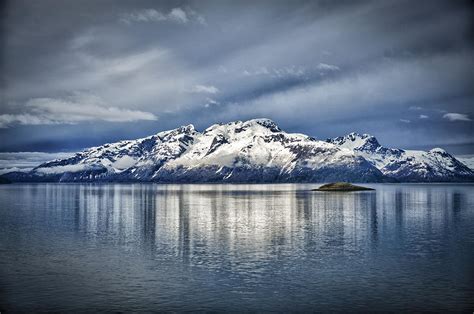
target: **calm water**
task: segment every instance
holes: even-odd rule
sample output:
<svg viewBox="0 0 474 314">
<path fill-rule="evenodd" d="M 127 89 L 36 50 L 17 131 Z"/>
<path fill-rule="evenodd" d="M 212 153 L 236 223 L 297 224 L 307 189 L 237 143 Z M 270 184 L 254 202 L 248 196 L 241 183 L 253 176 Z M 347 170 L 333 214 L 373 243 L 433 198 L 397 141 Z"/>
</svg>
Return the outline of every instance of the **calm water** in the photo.
<svg viewBox="0 0 474 314">
<path fill-rule="evenodd" d="M 116 311 L 185 311 L 190 310 L 241 311 L 328 311 L 401 310 L 474 311 L 474 185 L 375 185 L 377 192 L 334 193 L 312 192 L 307 190 L 318 185 L 169 185 L 17 184 L 0 186 L 0 310 L 87 311 L 105 310 Z"/>
</svg>

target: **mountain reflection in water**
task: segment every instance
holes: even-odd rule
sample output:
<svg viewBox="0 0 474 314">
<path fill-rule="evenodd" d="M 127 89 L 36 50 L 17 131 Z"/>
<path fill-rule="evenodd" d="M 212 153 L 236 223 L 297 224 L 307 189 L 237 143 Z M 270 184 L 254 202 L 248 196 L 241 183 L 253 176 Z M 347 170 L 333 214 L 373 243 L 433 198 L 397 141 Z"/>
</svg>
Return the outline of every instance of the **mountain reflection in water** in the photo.
<svg viewBox="0 0 474 314">
<path fill-rule="evenodd" d="M 293 184 L 257 185 L 49 184 L 26 184 L 0 187 L 1 228 L 2 271 L 0 309 L 29 310 L 207 310 L 279 310 L 402 310 L 406 308 L 424 310 L 472 309 L 474 232 L 474 195 L 472 185 L 372 185 L 377 191 L 345 193 L 309 191 L 314 185 Z"/>
</svg>

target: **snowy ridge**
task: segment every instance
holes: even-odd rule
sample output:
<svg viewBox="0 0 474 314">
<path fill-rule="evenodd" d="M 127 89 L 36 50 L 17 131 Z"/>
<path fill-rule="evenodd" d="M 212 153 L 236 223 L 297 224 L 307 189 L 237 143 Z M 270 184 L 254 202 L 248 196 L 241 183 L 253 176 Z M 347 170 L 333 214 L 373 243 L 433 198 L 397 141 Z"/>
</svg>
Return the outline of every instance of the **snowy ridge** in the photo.
<svg viewBox="0 0 474 314">
<path fill-rule="evenodd" d="M 345 136 L 327 140 L 328 143 L 332 143 L 340 147 L 349 149 L 357 155 L 362 157 L 380 170 L 385 176 L 396 179 L 397 181 L 412 182 L 455 181 L 472 180 L 473 174 L 472 170 L 441 148 L 435 148 L 428 151 L 404 150 L 400 149 L 388 148 L 381 146 L 375 137 L 365 134 L 351 133 Z"/>
<path fill-rule="evenodd" d="M 472 170 L 474 170 L 474 156 L 472 155 L 465 155 L 463 156 L 456 156 L 456 159 L 460 161 L 465 165 Z"/>
<path fill-rule="evenodd" d="M 253 119 L 246 121 L 237 121 L 224 124 L 215 124 L 200 132 L 196 131 L 193 125 L 184 126 L 140 139 L 123 141 L 90 148 L 71 157 L 44 163 L 26 173 L 13 172 L 3 175 L 14 181 L 89 182 L 139 182 L 143 181 L 160 182 L 326 182 L 331 181 L 378 182 L 411 181 L 415 182 L 436 181 L 466 181 L 473 180 L 474 172 L 443 150 L 435 149 L 428 152 L 414 151 L 407 151 L 382 147 L 374 137 L 366 134 L 352 133 L 346 136 L 324 141 L 320 141 L 303 134 L 284 132 L 270 119 Z"/>
</svg>

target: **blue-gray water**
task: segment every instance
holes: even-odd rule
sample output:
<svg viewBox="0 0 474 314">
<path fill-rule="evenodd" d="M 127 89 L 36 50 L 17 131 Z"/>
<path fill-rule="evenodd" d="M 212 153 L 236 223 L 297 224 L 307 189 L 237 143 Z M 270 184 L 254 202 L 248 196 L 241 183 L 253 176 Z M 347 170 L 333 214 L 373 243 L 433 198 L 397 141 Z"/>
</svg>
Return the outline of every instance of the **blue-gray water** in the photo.
<svg viewBox="0 0 474 314">
<path fill-rule="evenodd" d="M 154 310 L 171 311 L 204 310 L 225 311 L 350 311 L 379 310 L 474 311 L 474 185 L 374 185 L 376 192 L 328 193 L 307 191 L 317 185 L 175 185 L 14 184 L 0 186 L 0 310 L 23 311 L 150 311 Z"/>
</svg>

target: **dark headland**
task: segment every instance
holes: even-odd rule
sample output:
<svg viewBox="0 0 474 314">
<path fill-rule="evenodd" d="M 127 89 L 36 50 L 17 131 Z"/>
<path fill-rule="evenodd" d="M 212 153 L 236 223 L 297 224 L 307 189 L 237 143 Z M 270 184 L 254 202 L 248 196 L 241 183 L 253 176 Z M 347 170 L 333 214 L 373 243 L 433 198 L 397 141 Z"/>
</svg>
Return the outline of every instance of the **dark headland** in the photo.
<svg viewBox="0 0 474 314">
<path fill-rule="evenodd" d="M 0 184 L 8 184 L 12 183 L 9 179 L 2 177 L 0 177 Z"/>
<path fill-rule="evenodd" d="M 366 187 L 354 185 L 349 183 L 343 182 L 336 182 L 338 183 L 333 183 L 325 184 L 316 189 L 311 190 L 314 191 L 339 191 L 343 192 L 358 191 L 365 191 L 374 190 L 374 189 Z"/>
</svg>

